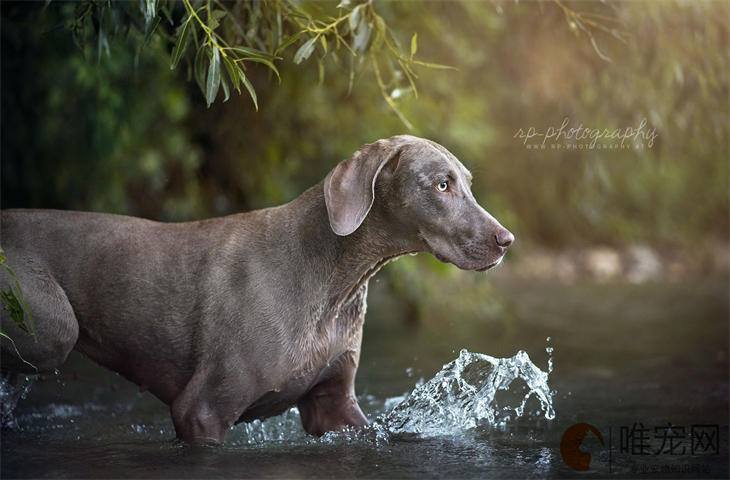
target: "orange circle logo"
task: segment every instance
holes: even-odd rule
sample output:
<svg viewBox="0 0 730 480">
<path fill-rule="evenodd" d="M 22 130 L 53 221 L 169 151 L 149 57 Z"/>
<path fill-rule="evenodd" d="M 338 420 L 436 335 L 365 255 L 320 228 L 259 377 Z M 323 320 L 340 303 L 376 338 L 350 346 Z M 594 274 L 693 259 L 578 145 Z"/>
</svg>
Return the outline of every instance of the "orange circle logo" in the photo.
<svg viewBox="0 0 730 480">
<path fill-rule="evenodd" d="M 561 456 L 566 464 L 577 471 L 585 471 L 589 469 L 591 457 L 590 453 L 581 451 L 580 446 L 589 431 L 595 434 L 602 444 L 604 443 L 603 437 L 597 428 L 587 423 L 580 423 L 570 426 L 564 433 L 561 440 L 560 449 Z"/>
</svg>

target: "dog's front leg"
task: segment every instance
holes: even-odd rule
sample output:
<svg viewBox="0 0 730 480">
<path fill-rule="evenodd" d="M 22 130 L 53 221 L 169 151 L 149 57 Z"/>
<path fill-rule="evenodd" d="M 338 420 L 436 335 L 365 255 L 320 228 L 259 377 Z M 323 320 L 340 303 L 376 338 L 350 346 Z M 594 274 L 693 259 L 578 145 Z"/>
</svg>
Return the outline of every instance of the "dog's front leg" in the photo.
<svg viewBox="0 0 730 480">
<path fill-rule="evenodd" d="M 201 444 L 218 444 L 224 441 L 230 429 L 251 401 L 246 389 L 250 387 L 246 382 L 244 378 L 234 377 L 238 381 L 222 383 L 220 379 L 233 377 L 222 375 L 215 367 L 197 370 L 179 396 L 175 399 L 170 408 L 173 421 L 178 438 L 190 443 Z"/>
<path fill-rule="evenodd" d="M 299 400 L 298 405 L 304 429 L 311 435 L 320 436 L 329 431 L 337 431 L 349 426 L 358 427 L 368 425 L 368 421 L 362 412 L 355 397 L 354 386 L 354 380 L 357 367 L 357 355 L 353 352 L 347 352 L 338 359 L 339 363 L 338 368 L 332 377 L 318 384 Z"/>
</svg>

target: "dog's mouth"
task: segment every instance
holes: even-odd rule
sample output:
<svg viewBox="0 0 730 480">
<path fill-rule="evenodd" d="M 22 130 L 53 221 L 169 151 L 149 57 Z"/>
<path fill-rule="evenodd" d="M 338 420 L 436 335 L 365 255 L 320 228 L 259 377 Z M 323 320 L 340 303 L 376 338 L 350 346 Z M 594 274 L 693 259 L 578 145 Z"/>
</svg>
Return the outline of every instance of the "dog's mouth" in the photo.
<svg viewBox="0 0 730 480">
<path fill-rule="evenodd" d="M 503 257 L 500 257 L 497 261 L 493 262 L 488 265 L 484 267 L 475 269 L 476 271 L 483 272 L 488 270 L 498 265 L 502 261 Z"/>
<path fill-rule="evenodd" d="M 432 244 L 427 237 L 422 236 L 427 246 L 430 253 L 440 261 L 446 263 L 450 263 L 463 270 L 468 270 L 482 272 L 486 271 L 500 264 L 504 258 L 504 251 L 500 252 L 496 252 L 480 248 L 475 248 L 471 245 L 457 245 L 456 248 L 452 248 L 451 255 L 444 254 L 443 250 L 439 251 Z M 495 253 L 500 256 L 493 261 L 485 265 L 483 262 L 494 258 Z"/>
<path fill-rule="evenodd" d="M 478 266 L 466 264 L 456 261 L 450 259 L 440 254 L 434 252 L 434 256 L 440 261 L 446 263 L 451 263 L 455 265 L 459 268 L 466 270 L 471 270 L 475 271 L 482 272 L 486 271 L 500 264 L 504 258 L 504 256 L 500 256 L 497 260 L 485 266 Z"/>
</svg>

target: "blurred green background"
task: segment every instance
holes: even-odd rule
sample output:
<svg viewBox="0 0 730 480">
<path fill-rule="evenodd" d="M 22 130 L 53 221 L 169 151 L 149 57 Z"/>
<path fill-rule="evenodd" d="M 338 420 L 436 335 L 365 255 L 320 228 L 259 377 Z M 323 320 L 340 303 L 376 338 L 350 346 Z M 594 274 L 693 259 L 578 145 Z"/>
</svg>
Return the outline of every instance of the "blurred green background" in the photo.
<svg viewBox="0 0 730 480">
<path fill-rule="evenodd" d="M 249 67 L 248 74 L 258 93 L 259 112 L 246 94 L 206 107 L 205 99 L 183 69 L 169 69 L 170 43 L 154 36 L 138 55 L 141 39 L 138 34 L 110 36 L 108 55 L 93 40 L 77 46 L 69 30 L 78 4 L 57 2 L 2 3 L 2 208 L 24 207 L 74 209 L 120 213 L 167 221 L 191 220 L 277 205 L 296 197 L 364 143 L 404 132 L 426 137 L 447 146 L 475 174 L 474 193 L 482 205 L 518 236 L 501 275 L 539 275 L 571 282 L 584 276 L 623 280 L 637 263 L 648 263 L 649 274 L 637 277 L 640 281 L 690 273 L 702 275 L 726 269 L 728 244 L 729 4 L 723 1 L 610 2 L 515 2 L 511 1 L 375 2 L 374 7 L 405 46 L 417 31 L 419 57 L 457 70 L 418 69 L 418 99 L 409 91 L 389 92 L 414 129 L 409 130 L 383 99 L 372 71 L 363 71 L 349 93 L 347 70 L 327 60 L 322 84 L 313 58 L 297 66 L 291 61 L 296 48 L 286 50 L 279 65 L 281 83 L 264 67 Z M 482 316 L 501 311 L 499 302 L 483 306 L 490 284 L 423 256 L 401 260 L 385 269 L 386 290 L 403 298 L 406 319 L 428 318 L 435 304 L 428 293 L 446 282 L 475 302 L 459 302 Z M 530 149 L 515 134 L 520 130 L 558 128 L 566 116 L 573 126 L 606 129 L 638 127 L 643 119 L 659 134 L 652 147 L 615 149 Z M 566 6 L 603 26 L 588 37 L 565 11 Z M 316 9 L 335 12 L 336 2 L 317 2 Z"/>
</svg>

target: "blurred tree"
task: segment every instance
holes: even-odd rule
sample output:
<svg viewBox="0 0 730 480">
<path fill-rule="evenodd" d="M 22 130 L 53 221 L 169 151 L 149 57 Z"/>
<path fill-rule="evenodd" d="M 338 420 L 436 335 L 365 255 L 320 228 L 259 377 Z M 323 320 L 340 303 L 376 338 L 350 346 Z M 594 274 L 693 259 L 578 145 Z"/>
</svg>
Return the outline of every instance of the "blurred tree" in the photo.
<svg viewBox="0 0 730 480">
<path fill-rule="evenodd" d="M 257 94 L 246 73 L 247 66 L 256 63 L 265 65 L 279 78 L 279 72 L 275 64 L 289 47 L 298 45 L 292 61 L 298 65 L 316 54 L 320 84 L 324 77 L 324 60 L 329 56 L 336 65 L 349 64 L 349 87 L 367 64 L 371 66 L 384 99 L 406 125 L 411 126 L 397 108 L 389 89 L 411 90 L 416 94 L 415 67 L 419 65 L 437 68 L 449 68 L 416 59 L 418 45 L 416 33 L 411 37 L 408 54 L 369 0 L 361 3 L 343 0 L 339 4 L 285 0 L 252 1 L 196 0 L 141 0 L 138 5 L 132 2 L 117 2 L 86 0 L 78 3 L 68 23 L 77 43 L 81 46 L 92 41 L 97 47 L 97 56 L 111 55 L 110 42 L 119 32 L 126 36 L 135 31 L 138 43 L 137 56 L 153 38 L 158 37 L 173 44 L 169 68 L 175 69 L 182 60 L 186 63 L 189 77 L 194 76 L 210 107 L 222 89 L 224 102 L 229 99 L 231 88 L 241 93 L 241 86 L 246 89 L 258 110 Z M 175 21 L 180 11 L 183 15 L 179 22 Z"/>
</svg>

